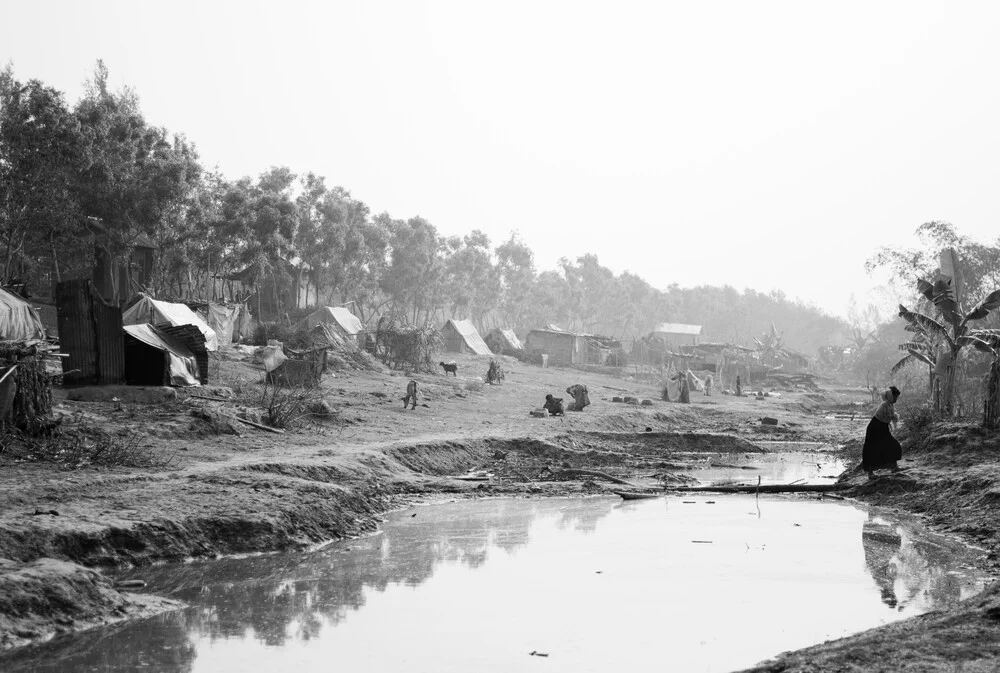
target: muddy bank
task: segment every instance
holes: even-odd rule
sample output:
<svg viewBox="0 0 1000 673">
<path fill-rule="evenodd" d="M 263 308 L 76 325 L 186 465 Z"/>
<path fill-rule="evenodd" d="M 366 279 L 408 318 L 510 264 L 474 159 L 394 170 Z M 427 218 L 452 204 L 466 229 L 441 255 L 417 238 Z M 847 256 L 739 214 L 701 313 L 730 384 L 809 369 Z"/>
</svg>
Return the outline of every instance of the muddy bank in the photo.
<svg viewBox="0 0 1000 673">
<path fill-rule="evenodd" d="M 415 496 L 438 493 L 547 495 L 600 492 L 598 483 L 554 478 L 550 467 L 571 466 L 630 476 L 655 463 L 656 456 L 725 451 L 755 452 L 760 450 L 743 440 L 721 436 L 662 433 L 596 433 L 578 438 L 565 433 L 550 440 L 524 437 L 440 440 L 369 447 L 346 456 L 324 448 L 309 456 L 248 460 L 239 463 L 138 475 L 81 472 L 41 484 L 29 474 L 41 466 L 12 466 L 8 481 L 2 497 L 5 515 L 0 518 L 0 559 L 6 559 L 0 577 L 22 585 L 26 576 L 57 591 L 36 592 L 30 602 L 0 606 L 6 618 L 0 648 L 14 647 L 69 630 L 148 613 L 131 595 L 117 592 L 102 575 L 80 566 L 115 569 L 196 558 L 300 549 L 374 530 L 387 510 Z M 488 486 L 451 477 L 492 468 L 496 475 Z M 60 600 L 60 591 L 74 599 Z"/>
<path fill-rule="evenodd" d="M 114 587 L 112 581 L 97 571 L 54 559 L 42 559 L 24 564 L 0 560 L 0 650 L 40 641 L 63 633 L 110 624 L 124 620 L 144 617 L 181 606 L 180 602 L 156 596 L 134 594 L 120 591 Z"/>
</svg>

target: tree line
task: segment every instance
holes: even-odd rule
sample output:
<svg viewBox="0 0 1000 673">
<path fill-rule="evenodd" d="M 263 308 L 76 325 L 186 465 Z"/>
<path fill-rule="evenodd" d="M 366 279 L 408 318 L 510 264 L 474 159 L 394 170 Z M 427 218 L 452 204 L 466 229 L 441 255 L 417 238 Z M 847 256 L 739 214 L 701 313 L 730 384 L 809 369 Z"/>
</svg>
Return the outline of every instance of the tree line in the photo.
<svg viewBox="0 0 1000 673">
<path fill-rule="evenodd" d="M 0 259 L 3 284 L 43 287 L 68 278 L 90 277 L 94 262 L 88 251 L 98 246 L 108 258 L 126 264 L 138 240 L 155 245 L 153 272 L 142 289 L 160 298 L 184 301 L 226 300 L 224 279 L 238 278 L 251 295 L 273 292 L 273 318 L 295 307 L 295 297 L 287 289 L 297 284 L 316 294 L 319 305 L 350 303 L 363 322 L 384 316 L 404 325 L 440 324 L 445 318 L 470 318 L 482 331 L 496 326 L 526 328 L 555 324 L 565 329 L 628 339 L 646 335 L 660 321 L 702 324 L 704 339 L 746 344 L 776 323 L 787 345 L 813 355 L 822 346 L 839 341 L 849 328 L 844 321 L 776 292 L 738 291 L 731 287 L 655 288 L 633 272 L 613 273 L 592 254 L 560 260 L 557 270 L 538 270 L 532 250 L 515 234 L 496 245 L 479 229 L 462 236 L 443 236 L 425 217 L 396 218 L 385 212 L 374 214 L 368 205 L 313 172 L 296 173 L 286 167 L 273 167 L 258 176 L 231 179 L 203 165 L 194 145 L 186 136 L 146 122 L 134 90 L 109 88 L 107 67 L 99 60 L 80 100 L 71 106 L 61 92 L 37 80 L 19 81 L 10 65 L 0 72 Z M 124 302 L 140 288 L 116 286 L 109 301 Z"/>
</svg>

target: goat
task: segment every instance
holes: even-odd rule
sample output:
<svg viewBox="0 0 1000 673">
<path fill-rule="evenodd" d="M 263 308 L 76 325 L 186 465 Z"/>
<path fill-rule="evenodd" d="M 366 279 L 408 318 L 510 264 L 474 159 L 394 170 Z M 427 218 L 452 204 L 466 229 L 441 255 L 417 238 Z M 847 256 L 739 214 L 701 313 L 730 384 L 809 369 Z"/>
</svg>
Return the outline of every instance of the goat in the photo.
<svg viewBox="0 0 1000 673">
<path fill-rule="evenodd" d="M 443 362 L 438 363 L 443 367 L 446 375 L 450 372 L 457 378 L 457 370 L 459 366 L 454 362 L 447 363 Z"/>
<path fill-rule="evenodd" d="M 415 409 L 417 398 L 417 381 L 411 380 L 407 386 L 406 396 L 401 400 L 404 402 L 403 407 L 405 409 L 408 403 L 412 400 L 412 404 L 411 409 Z"/>
</svg>

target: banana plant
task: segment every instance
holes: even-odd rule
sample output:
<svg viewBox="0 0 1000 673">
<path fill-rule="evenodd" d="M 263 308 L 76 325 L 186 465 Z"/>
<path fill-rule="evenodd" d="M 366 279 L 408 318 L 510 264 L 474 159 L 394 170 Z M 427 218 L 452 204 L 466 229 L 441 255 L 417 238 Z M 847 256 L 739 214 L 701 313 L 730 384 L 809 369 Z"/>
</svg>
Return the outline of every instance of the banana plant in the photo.
<svg viewBox="0 0 1000 673">
<path fill-rule="evenodd" d="M 898 345 L 898 349 L 907 353 L 890 370 L 890 376 L 894 376 L 898 371 L 911 362 L 918 361 L 928 365 L 929 381 L 928 379 L 929 393 L 933 391 L 934 375 L 937 364 L 937 344 L 932 336 L 922 328 L 917 328 L 916 336 L 910 341 Z"/>
<path fill-rule="evenodd" d="M 992 355 L 993 359 L 987 379 L 983 423 L 989 429 L 997 429 L 1000 425 L 1000 330 L 993 329 L 989 330 L 977 330 L 972 336 L 976 340 L 973 345 L 979 349 Z"/>
<path fill-rule="evenodd" d="M 923 280 L 918 280 L 918 289 L 940 312 L 941 320 L 908 309 L 899 304 L 899 316 L 908 322 L 906 330 L 925 335 L 942 344 L 943 348 L 935 360 L 938 372 L 943 367 L 943 406 L 946 413 L 953 414 L 955 374 L 961 351 L 967 346 L 979 347 L 982 340 L 972 334 L 986 332 L 982 330 L 973 331 L 969 323 L 983 319 L 1000 306 L 1000 290 L 993 291 L 975 305 L 971 311 L 964 312 L 961 303 L 954 295 L 951 278 L 942 278 L 933 283 Z"/>
</svg>

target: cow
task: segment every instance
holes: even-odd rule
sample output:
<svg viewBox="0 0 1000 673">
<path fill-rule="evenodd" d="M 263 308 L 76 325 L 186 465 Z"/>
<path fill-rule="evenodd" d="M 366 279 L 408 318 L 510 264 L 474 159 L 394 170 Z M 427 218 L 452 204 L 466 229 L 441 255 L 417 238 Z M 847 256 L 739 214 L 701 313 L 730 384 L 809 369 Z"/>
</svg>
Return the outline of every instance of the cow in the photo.
<svg viewBox="0 0 1000 673">
<path fill-rule="evenodd" d="M 457 370 L 459 366 L 454 362 L 447 363 L 443 362 L 438 363 L 443 367 L 446 375 L 450 372 L 457 378 Z"/>
<path fill-rule="evenodd" d="M 411 409 L 415 409 L 417 401 L 417 383 L 415 380 L 411 380 L 407 385 L 406 396 L 401 400 L 404 402 L 403 406 L 404 410 L 409 402 L 412 400 L 412 404 Z"/>
</svg>

